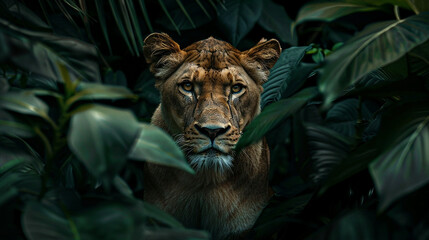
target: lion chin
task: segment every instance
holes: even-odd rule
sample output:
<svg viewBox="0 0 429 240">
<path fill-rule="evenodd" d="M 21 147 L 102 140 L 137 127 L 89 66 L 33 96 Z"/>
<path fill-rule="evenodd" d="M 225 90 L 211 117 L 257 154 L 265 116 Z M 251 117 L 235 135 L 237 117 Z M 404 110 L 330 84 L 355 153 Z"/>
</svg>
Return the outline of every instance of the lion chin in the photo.
<svg viewBox="0 0 429 240">
<path fill-rule="evenodd" d="M 212 148 L 197 154 L 189 155 L 188 158 L 190 164 L 196 172 L 200 172 L 213 171 L 217 174 L 222 175 L 226 173 L 231 171 L 233 164 L 233 157 L 229 155 L 220 152 Z"/>
</svg>

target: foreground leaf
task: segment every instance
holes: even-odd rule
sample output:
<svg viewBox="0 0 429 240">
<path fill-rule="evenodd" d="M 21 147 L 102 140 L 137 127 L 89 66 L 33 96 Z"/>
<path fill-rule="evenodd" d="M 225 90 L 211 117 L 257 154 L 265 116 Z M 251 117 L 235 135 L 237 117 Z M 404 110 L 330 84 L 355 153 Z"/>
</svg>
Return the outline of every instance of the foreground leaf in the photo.
<svg viewBox="0 0 429 240">
<path fill-rule="evenodd" d="M 182 151 L 181 150 L 169 135 L 159 128 L 155 126 L 147 124 L 141 124 L 141 130 L 137 140 L 134 145 L 129 152 L 128 157 L 135 160 L 144 160 L 148 162 L 154 163 L 177 168 L 186 171 L 190 173 L 194 173 L 193 169 L 189 165 L 186 160 Z"/>
<path fill-rule="evenodd" d="M 428 12 L 397 21 L 391 21 L 379 23 L 368 27 L 326 58 L 326 65 L 323 69 L 323 73 L 319 83 L 320 92 L 325 95 L 325 106 L 330 104 L 334 99 L 342 94 L 345 88 L 349 86 L 376 69 L 395 61 L 409 52 L 415 47 L 423 43 L 429 39 L 429 12 Z M 389 48 L 389 52 L 384 50 Z"/>
<path fill-rule="evenodd" d="M 264 106 L 272 102 L 277 102 L 285 93 L 287 89 L 289 93 L 293 93 L 293 90 L 297 90 L 296 86 L 300 86 L 306 80 L 307 76 L 303 76 L 299 78 L 295 78 L 294 73 L 302 70 L 298 66 L 305 54 L 312 46 L 308 46 L 306 47 L 293 47 L 289 48 L 282 52 L 279 58 L 276 63 L 270 71 L 270 74 L 267 82 L 263 86 L 264 90 L 261 96 L 261 107 L 264 108 Z"/>
<path fill-rule="evenodd" d="M 429 183 L 429 111 L 427 104 L 410 104 L 397 109 L 389 115 L 383 117 L 390 122 L 383 121 L 378 138 L 386 142 L 382 146 L 382 152 L 370 165 L 369 169 L 375 184 L 376 189 L 380 197 L 380 202 L 379 209 L 382 211 L 399 198 Z"/>
<path fill-rule="evenodd" d="M 77 157 L 86 167 L 90 173 L 97 177 L 106 176 L 113 177 L 122 167 L 125 163 L 127 158 L 127 154 L 138 132 L 139 126 L 137 121 L 133 114 L 129 111 L 102 106 L 95 106 L 85 111 L 79 112 L 72 117 L 68 139 L 69 146 L 72 151 Z"/>
<path fill-rule="evenodd" d="M 223 27 L 220 29 L 227 34 L 227 38 L 231 41 L 232 45 L 236 46 L 241 40 L 253 27 L 257 21 L 262 12 L 263 2 L 258 0 L 230 0 L 225 3 L 226 9 L 222 9 L 218 17 L 219 24 Z"/>
<path fill-rule="evenodd" d="M 235 147 L 237 151 L 241 149 L 246 146 L 259 141 L 268 131 L 272 129 L 284 119 L 290 116 L 297 111 L 306 104 L 309 100 L 317 95 L 317 89 L 314 87 L 310 87 L 302 90 L 290 98 L 281 100 L 268 106 L 245 128 L 243 133 Z"/>
</svg>

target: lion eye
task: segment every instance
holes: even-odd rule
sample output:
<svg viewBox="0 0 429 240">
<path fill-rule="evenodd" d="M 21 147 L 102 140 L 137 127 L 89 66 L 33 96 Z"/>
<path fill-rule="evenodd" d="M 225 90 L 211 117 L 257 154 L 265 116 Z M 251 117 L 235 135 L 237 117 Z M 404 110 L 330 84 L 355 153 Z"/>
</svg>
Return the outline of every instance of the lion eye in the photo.
<svg viewBox="0 0 429 240">
<path fill-rule="evenodd" d="M 241 84 L 237 84 L 233 85 L 231 89 L 233 93 L 238 93 L 242 91 L 243 87 Z"/>
<path fill-rule="evenodd" d="M 183 82 L 181 85 L 182 89 L 188 92 L 191 92 L 193 89 L 193 84 L 190 82 Z"/>
</svg>

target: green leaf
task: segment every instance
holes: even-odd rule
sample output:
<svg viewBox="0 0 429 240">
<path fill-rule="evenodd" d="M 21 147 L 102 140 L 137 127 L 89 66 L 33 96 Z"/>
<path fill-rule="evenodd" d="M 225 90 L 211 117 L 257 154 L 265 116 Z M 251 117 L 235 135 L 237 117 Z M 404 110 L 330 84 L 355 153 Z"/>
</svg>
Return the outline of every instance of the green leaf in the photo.
<svg viewBox="0 0 429 240">
<path fill-rule="evenodd" d="M 417 14 L 418 14 L 425 11 L 429 11 L 429 2 L 425 0 L 407 0 L 404 2 L 407 2 L 410 8 Z"/>
<path fill-rule="evenodd" d="M 130 90 L 124 87 L 104 85 L 92 83 L 80 83 L 77 87 L 75 95 L 68 99 L 66 105 L 70 105 L 78 101 L 85 101 L 104 100 L 108 100 L 129 99 L 136 100 L 137 96 L 133 94 Z"/>
<path fill-rule="evenodd" d="M 218 19 L 219 24 L 222 26 L 221 31 L 225 32 L 227 37 L 231 43 L 235 46 L 241 41 L 253 27 L 259 18 L 262 12 L 263 5 L 263 1 L 255 0 L 228 0 L 225 4 L 226 9 L 222 9 L 219 14 Z"/>
<path fill-rule="evenodd" d="M 192 240 L 207 240 L 212 239 L 209 233 L 206 232 L 201 230 L 183 229 L 173 229 L 158 227 L 148 227 L 143 230 L 143 239 L 148 239 L 171 240 L 181 240 L 185 239 Z"/>
<path fill-rule="evenodd" d="M 310 168 L 308 176 L 313 182 L 318 183 L 323 182 L 336 166 L 337 166 L 346 158 L 350 150 L 350 148 L 353 143 L 353 139 L 345 137 L 330 129 L 316 124 L 308 123 L 304 123 L 305 133 L 307 141 L 307 151 L 310 158 L 308 166 Z"/>
<path fill-rule="evenodd" d="M 192 1 L 185 2 L 183 7 L 188 10 L 190 16 L 192 16 L 195 21 L 193 25 L 180 7 L 176 4 L 170 9 L 171 19 L 175 22 L 176 26 L 172 25 L 170 19 L 163 17 L 159 18 L 155 21 L 167 29 L 171 30 L 175 30 L 176 27 L 181 30 L 188 30 L 196 28 L 208 23 L 212 20 L 201 13 L 201 7 L 196 1 Z"/>
<path fill-rule="evenodd" d="M 118 204 L 112 203 L 110 204 L 102 204 L 72 216 L 71 220 L 75 222 L 76 229 L 79 233 L 81 239 L 94 239 L 116 240 L 120 239 L 129 240 L 135 239 L 134 235 L 138 236 L 142 233 L 136 233 L 137 227 L 130 210 L 129 207 Z"/>
<path fill-rule="evenodd" d="M 359 118 L 359 114 L 361 114 L 362 118 L 361 120 L 368 122 L 371 122 L 375 119 L 373 119 L 371 110 L 365 105 L 367 104 L 362 104 L 361 113 L 358 112 L 359 100 L 357 99 L 347 99 L 337 103 L 327 112 L 325 120 L 328 127 L 345 136 L 351 137 L 355 137 L 356 132 L 356 128 L 357 122 Z"/>
<path fill-rule="evenodd" d="M 31 240 L 35 240 L 44 239 L 48 240 L 65 239 L 63 240 L 73 239 L 75 240 L 80 239 L 80 236 L 75 232 L 71 228 L 63 213 L 57 209 L 49 208 L 37 202 L 29 202 L 26 206 L 23 213 L 22 218 L 22 228 L 26 237 Z"/>
<path fill-rule="evenodd" d="M 350 14 L 358 12 L 366 12 L 371 11 L 380 10 L 380 7 L 372 6 L 362 1 L 324 1 L 320 2 L 315 2 L 304 5 L 299 11 L 294 25 L 298 25 L 304 22 L 309 21 L 316 21 L 314 20 L 323 21 L 332 21 L 344 16 L 350 15 Z"/>
<path fill-rule="evenodd" d="M 31 137 L 35 135 L 33 128 L 29 126 L 29 125 L 13 117 L 12 115 L 7 112 L 0 109 L 0 134 L 3 135 L 15 136 L 26 137 Z"/>
<path fill-rule="evenodd" d="M 59 64 L 64 65 L 72 76 L 73 81 L 78 79 L 93 82 L 100 82 L 100 76 L 96 50 L 94 46 L 79 40 L 55 35 L 50 33 L 33 31 L 18 27 L 0 18 L 0 32 L 4 32 L 10 46 L 17 54 L 11 54 L 8 60 L 20 68 L 60 82 L 62 81 L 60 69 L 58 67 Z"/>
<path fill-rule="evenodd" d="M 154 205 L 150 204 L 146 202 L 139 202 L 139 206 L 143 212 L 143 214 L 145 217 L 154 219 L 170 227 L 178 229 L 182 229 L 184 228 L 182 224 L 173 217 L 167 213 L 163 211 Z"/>
<path fill-rule="evenodd" d="M 370 165 L 369 169 L 375 184 L 376 189 L 380 197 L 379 211 L 383 211 L 396 200 L 429 183 L 429 110 L 427 102 L 419 104 L 413 103 L 396 108 L 387 115 L 383 116 L 383 121 L 377 138 L 380 143 L 382 152 Z"/>
<path fill-rule="evenodd" d="M 249 125 L 245 127 L 243 135 L 240 138 L 236 146 L 237 151 L 251 144 L 258 142 L 267 132 L 275 127 L 284 119 L 290 116 L 297 111 L 303 107 L 307 102 L 318 94 L 317 90 L 314 86 L 309 88 L 306 88 L 289 98 L 281 100 L 266 107 Z"/>
<path fill-rule="evenodd" d="M 267 31 L 275 33 L 279 37 L 281 41 L 289 44 L 295 46 L 297 43 L 297 35 L 292 32 L 293 30 L 292 25 L 292 21 L 287 14 L 283 6 L 275 3 L 270 0 L 266 0 L 264 4 L 261 15 L 257 23 Z"/>
<path fill-rule="evenodd" d="M 295 216 L 303 210 L 310 200 L 313 194 L 306 194 L 298 196 L 288 199 L 283 199 L 276 197 L 272 198 L 269 203 L 267 207 L 263 210 L 261 214 L 257 220 L 252 230 L 251 230 L 255 239 L 265 239 L 269 236 L 273 235 L 277 231 L 281 229 L 285 224 L 297 221 L 297 219 L 293 219 L 293 216 Z"/>
<path fill-rule="evenodd" d="M 409 52 L 415 47 L 423 43 L 429 39 L 429 11 L 403 20 L 383 22 L 368 27 L 356 36 L 349 40 L 346 44 L 326 58 L 326 65 L 323 69 L 323 73 L 320 79 L 319 86 L 321 93 L 325 95 L 325 106 L 329 105 L 335 98 L 343 94 L 344 89 L 359 80 L 364 76 L 373 71 L 397 60 Z M 389 48 L 389 52 L 384 50 Z"/>
<path fill-rule="evenodd" d="M 107 176 L 112 177 L 121 170 L 125 163 L 127 158 L 127 154 L 138 132 L 139 126 L 137 121 L 134 116 L 130 111 L 95 105 L 87 110 L 74 114 L 71 120 L 70 128 L 68 138 L 68 143 L 71 150 L 85 166 L 91 174 L 97 177 Z"/>
<path fill-rule="evenodd" d="M 37 116 L 42 118 L 51 123 L 54 121 L 48 116 L 48 112 L 49 108 L 43 101 L 36 97 L 32 91 L 20 91 L 18 92 L 9 92 L 0 96 L 0 108 L 6 109 L 10 111 L 17 112 L 23 114 Z"/>
<path fill-rule="evenodd" d="M 178 168 L 193 174 L 194 172 L 187 162 L 182 151 L 181 150 L 169 135 L 159 128 L 153 125 L 145 124 L 141 124 L 141 130 L 139 136 L 137 140 L 130 151 L 128 157 L 135 160 L 143 160 L 152 163 Z"/>
<path fill-rule="evenodd" d="M 293 90 L 297 90 L 296 86 L 300 86 L 306 80 L 307 76 L 303 76 L 299 78 L 295 78 L 298 71 L 301 73 L 302 69 L 298 67 L 307 50 L 308 50 L 312 47 L 309 46 L 305 47 L 293 47 L 289 48 L 282 52 L 278 60 L 271 70 L 270 69 L 270 74 L 267 82 L 263 84 L 264 91 L 261 95 L 261 107 L 263 108 L 269 103 L 278 101 L 286 92 L 292 93 L 288 88 L 294 88 Z"/>
</svg>

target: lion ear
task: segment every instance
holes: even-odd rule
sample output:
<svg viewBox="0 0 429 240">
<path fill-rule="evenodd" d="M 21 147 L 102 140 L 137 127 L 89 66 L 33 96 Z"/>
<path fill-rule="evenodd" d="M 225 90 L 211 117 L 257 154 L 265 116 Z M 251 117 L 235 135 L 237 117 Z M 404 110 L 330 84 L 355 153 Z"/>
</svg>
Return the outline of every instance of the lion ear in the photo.
<svg viewBox="0 0 429 240">
<path fill-rule="evenodd" d="M 243 52 L 242 60 L 246 70 L 252 74 L 254 79 L 260 84 L 261 84 L 267 81 L 270 69 L 274 66 L 280 55 L 282 50 L 280 44 L 277 40 L 273 39 L 269 40 L 261 39 L 257 45 L 248 50 Z"/>
<path fill-rule="evenodd" d="M 159 79 L 165 79 L 170 76 L 183 61 L 184 60 L 185 52 L 181 50 L 179 45 L 167 34 L 163 33 L 152 33 L 144 40 L 143 53 L 147 63 L 150 64 L 150 71 Z"/>
</svg>

